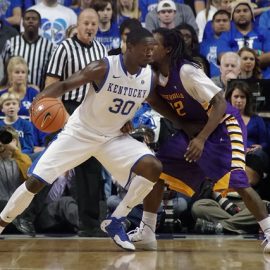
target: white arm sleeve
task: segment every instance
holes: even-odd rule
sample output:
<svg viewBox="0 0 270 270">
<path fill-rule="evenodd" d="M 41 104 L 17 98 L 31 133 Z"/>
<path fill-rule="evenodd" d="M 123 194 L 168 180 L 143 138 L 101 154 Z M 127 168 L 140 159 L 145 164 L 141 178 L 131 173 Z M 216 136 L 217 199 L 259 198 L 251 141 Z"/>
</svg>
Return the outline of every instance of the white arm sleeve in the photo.
<svg viewBox="0 0 270 270">
<path fill-rule="evenodd" d="M 196 67 L 190 64 L 184 64 L 180 70 L 180 74 L 179 75 L 183 85 L 186 91 L 196 100 L 201 103 L 208 102 L 210 102 L 213 97 L 219 92 L 223 90 L 222 89 L 215 85 L 211 79 L 207 77 L 207 75 L 200 68 L 196 68 Z"/>
</svg>

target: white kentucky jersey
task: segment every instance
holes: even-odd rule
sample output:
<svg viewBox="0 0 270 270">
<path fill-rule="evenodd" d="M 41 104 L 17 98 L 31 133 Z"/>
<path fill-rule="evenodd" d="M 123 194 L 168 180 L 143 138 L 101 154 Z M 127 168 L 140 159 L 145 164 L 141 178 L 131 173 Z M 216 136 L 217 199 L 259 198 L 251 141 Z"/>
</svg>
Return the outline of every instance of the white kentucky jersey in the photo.
<svg viewBox="0 0 270 270">
<path fill-rule="evenodd" d="M 82 104 L 78 107 L 72 115 L 67 127 L 71 127 L 69 124 L 77 126 L 78 122 L 81 123 L 85 130 L 88 130 L 101 135 L 110 136 L 115 136 L 121 134 L 120 130 L 127 121 L 132 119 L 135 113 L 142 103 L 147 97 L 152 89 L 153 73 L 151 68 L 148 64 L 146 67 L 140 69 L 138 73 L 134 75 L 130 75 L 125 68 L 122 54 L 105 58 L 107 65 L 107 71 L 104 81 L 97 87 L 92 86 L 88 92 Z"/>
</svg>

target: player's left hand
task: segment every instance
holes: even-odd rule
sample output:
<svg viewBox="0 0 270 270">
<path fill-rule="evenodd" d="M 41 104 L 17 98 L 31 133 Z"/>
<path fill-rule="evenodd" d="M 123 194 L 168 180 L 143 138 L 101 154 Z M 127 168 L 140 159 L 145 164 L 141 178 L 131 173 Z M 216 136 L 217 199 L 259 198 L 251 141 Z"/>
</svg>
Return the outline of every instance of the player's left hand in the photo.
<svg viewBox="0 0 270 270">
<path fill-rule="evenodd" d="M 184 153 L 184 158 L 189 162 L 195 162 L 200 158 L 203 151 L 204 147 L 205 140 L 199 137 L 195 137 L 195 138 L 191 140 L 187 148 L 187 150 L 185 154 Z"/>
<path fill-rule="evenodd" d="M 133 125 L 131 121 L 127 121 L 129 122 L 126 122 L 124 126 L 120 129 L 122 131 L 120 132 L 127 133 L 131 133 L 134 129 Z"/>
</svg>

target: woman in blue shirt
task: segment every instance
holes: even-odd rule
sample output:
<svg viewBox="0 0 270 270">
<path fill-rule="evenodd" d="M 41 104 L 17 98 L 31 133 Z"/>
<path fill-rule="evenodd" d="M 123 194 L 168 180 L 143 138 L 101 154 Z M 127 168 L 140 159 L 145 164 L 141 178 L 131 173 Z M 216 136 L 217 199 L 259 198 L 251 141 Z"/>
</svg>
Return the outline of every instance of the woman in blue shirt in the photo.
<svg viewBox="0 0 270 270">
<path fill-rule="evenodd" d="M 247 129 L 247 137 L 246 160 L 246 171 L 248 175 L 249 179 L 251 185 L 256 185 L 262 178 L 264 173 L 268 171 L 269 158 L 265 151 L 268 147 L 266 126 L 263 119 L 259 116 L 253 113 L 252 107 L 251 90 L 246 82 L 242 81 L 234 81 L 230 86 L 226 94 L 226 98 L 234 107 L 238 108 L 241 114 L 243 120 L 246 125 Z"/>
</svg>

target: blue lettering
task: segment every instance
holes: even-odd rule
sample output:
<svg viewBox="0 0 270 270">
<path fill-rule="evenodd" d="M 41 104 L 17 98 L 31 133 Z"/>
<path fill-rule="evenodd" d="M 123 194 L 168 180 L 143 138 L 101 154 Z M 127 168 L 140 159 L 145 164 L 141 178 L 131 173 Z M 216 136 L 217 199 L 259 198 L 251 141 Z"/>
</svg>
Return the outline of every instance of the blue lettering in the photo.
<svg viewBox="0 0 270 270">
<path fill-rule="evenodd" d="M 109 84 L 107 91 L 113 92 L 112 91 L 112 89 L 111 89 L 113 85 L 114 84 L 110 83 Z"/>
</svg>

